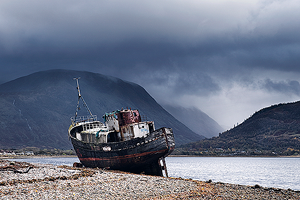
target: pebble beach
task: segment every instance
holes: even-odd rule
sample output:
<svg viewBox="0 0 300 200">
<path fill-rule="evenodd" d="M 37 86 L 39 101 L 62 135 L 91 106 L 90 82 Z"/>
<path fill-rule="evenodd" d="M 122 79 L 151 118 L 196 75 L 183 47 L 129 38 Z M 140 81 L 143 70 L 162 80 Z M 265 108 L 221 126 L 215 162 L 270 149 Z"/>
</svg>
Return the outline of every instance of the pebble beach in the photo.
<svg viewBox="0 0 300 200">
<path fill-rule="evenodd" d="M 258 185 L 248 186 L 207 181 L 208 182 L 177 178 L 170 178 L 128 173 L 117 171 L 113 171 L 100 169 L 82 168 L 77 168 L 66 166 L 59 166 L 40 164 L 33 164 L 22 162 L 13 162 L 6 160 L 0 160 L 0 199 L 300 199 L 300 191 L 287 190 L 276 188 L 266 188 Z"/>
</svg>

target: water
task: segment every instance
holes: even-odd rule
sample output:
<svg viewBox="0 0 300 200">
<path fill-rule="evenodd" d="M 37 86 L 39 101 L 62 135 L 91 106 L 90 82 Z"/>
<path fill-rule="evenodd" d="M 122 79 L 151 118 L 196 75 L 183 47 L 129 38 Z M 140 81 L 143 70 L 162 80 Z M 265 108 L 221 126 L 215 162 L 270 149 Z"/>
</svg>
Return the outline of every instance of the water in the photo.
<svg viewBox="0 0 300 200">
<path fill-rule="evenodd" d="M 32 158 L 16 159 L 10 159 L 8 160 L 22 162 L 34 163 L 47 164 L 58 165 L 62 165 L 73 166 L 73 163 L 76 162 L 80 162 L 78 158 L 76 157 L 41 157 L 36 157 Z"/>
<path fill-rule="evenodd" d="M 300 158 L 268 158 L 260 157 L 256 158 L 250 157 L 219 157 L 167 157 L 166 160 L 169 177 L 179 177 L 188 179 L 190 178 L 196 180 L 206 181 L 211 179 L 214 182 L 220 182 L 245 185 L 253 185 L 257 184 L 266 187 L 270 187 L 286 189 L 300 190 L 300 177 L 299 173 L 300 167 Z M 76 156 L 72 158 L 39 158 L 17 159 L 13 159 L 16 161 L 22 161 L 36 163 L 59 165 L 67 165 L 72 166 L 74 162 L 80 162 Z"/>
<path fill-rule="evenodd" d="M 166 159 L 169 176 L 174 177 L 190 178 L 192 179 L 206 181 L 210 179 L 214 182 L 218 182 L 231 183 L 245 185 L 253 185 L 257 184 L 266 187 L 271 187 L 287 189 L 300 190 L 300 177 L 299 173 L 300 167 L 300 158 L 276 158 L 254 157 L 169 157 Z"/>
</svg>

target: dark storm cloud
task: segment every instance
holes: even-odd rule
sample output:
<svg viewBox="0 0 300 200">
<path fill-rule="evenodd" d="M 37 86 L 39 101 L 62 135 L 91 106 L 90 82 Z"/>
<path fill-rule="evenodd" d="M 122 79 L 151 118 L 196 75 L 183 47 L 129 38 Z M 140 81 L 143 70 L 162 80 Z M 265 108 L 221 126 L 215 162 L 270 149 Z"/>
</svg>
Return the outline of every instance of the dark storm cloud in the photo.
<svg viewBox="0 0 300 200">
<path fill-rule="evenodd" d="M 184 0 L 149 1 L 129 0 L 125 1 L 107 0 L 94 1 L 64 0 L 41 1 L 37 0 L 1 0 L 0 5 L 0 79 L 5 81 L 42 70 L 58 68 L 90 71 L 115 76 L 129 81 L 133 81 L 151 90 L 153 95 L 165 92 L 178 98 L 182 95 L 191 95 L 203 97 L 234 92 L 240 93 L 238 88 L 249 89 L 251 85 L 261 85 L 255 89 L 260 90 L 300 95 L 297 84 L 300 80 L 294 75 L 300 73 L 300 11 L 300 4 L 298 0 L 220 0 L 210 1 Z"/>
<path fill-rule="evenodd" d="M 167 89 L 176 96 L 181 95 L 185 95 L 206 96 L 216 92 L 220 91 L 221 89 L 217 83 L 209 76 L 205 74 L 197 72 L 191 73 L 187 71 L 183 71 L 170 72 L 170 70 L 166 71 L 165 70 L 161 70 L 155 73 L 152 73 L 152 75 L 147 74 L 144 78 L 144 80 L 148 80 L 143 84 L 150 86 L 160 87 L 162 90 Z M 148 79 L 145 77 L 148 76 Z"/>
<path fill-rule="evenodd" d="M 287 94 L 291 94 L 300 95 L 300 86 L 299 82 L 294 80 L 295 81 L 273 81 L 269 79 L 268 79 L 264 81 L 261 86 L 266 90 L 269 91 L 273 91 Z"/>
<path fill-rule="evenodd" d="M 51 63 L 50 67 L 54 65 L 63 65 L 67 63 L 85 63 L 95 70 L 97 66 L 121 69 L 124 73 L 137 66 L 151 66 L 151 70 L 158 70 L 162 67 L 177 71 L 173 67 L 173 62 L 177 62 L 178 67 L 190 70 L 200 70 L 214 74 L 220 72 L 227 75 L 235 71 L 239 72 L 236 68 L 260 68 L 298 71 L 299 57 L 299 24 L 296 19 L 300 16 L 296 12 L 285 13 L 290 10 L 295 11 L 298 5 L 293 1 L 258 1 L 253 3 L 246 1 L 242 3 L 235 1 L 218 1 L 214 3 L 207 1 L 200 2 L 194 1 L 168 1 L 164 2 L 150 1 L 141 2 L 137 1 L 100 1 L 96 2 L 88 1 L 84 3 L 80 1 L 53 1 L 49 2 L 39 1 L 18 1 L 14 3 L 5 0 L 1 5 L 1 29 L 0 34 L 1 58 L 8 63 Z M 290 8 L 294 4 L 295 9 Z M 279 15 L 281 11 L 284 15 Z"/>
</svg>

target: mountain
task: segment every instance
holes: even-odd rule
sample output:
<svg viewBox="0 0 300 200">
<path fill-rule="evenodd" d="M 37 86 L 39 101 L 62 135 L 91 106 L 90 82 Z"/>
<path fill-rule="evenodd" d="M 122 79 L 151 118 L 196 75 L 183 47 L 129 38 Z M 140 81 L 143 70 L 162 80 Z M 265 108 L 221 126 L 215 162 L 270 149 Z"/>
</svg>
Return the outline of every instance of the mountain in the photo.
<svg viewBox="0 0 300 200">
<path fill-rule="evenodd" d="M 75 77 L 81 77 L 80 82 L 81 93 L 93 114 L 97 114 L 100 121 L 102 116 L 105 112 L 109 112 L 123 108 L 130 108 L 139 109 L 142 116 L 147 116 L 147 120 L 154 120 L 156 128 L 163 127 L 171 127 L 174 133 L 176 144 L 180 145 L 205 138 L 193 132 L 166 111 L 139 85 L 116 78 L 94 73 L 80 71 L 62 70 L 50 70 L 31 74 L 0 85 L 0 123 L 1 127 L 0 132 L 0 148 L 20 148 L 28 146 L 44 148 L 51 148 L 68 149 L 72 148 L 70 141 L 68 141 L 67 131 L 70 124 L 70 117 L 74 117 L 77 103 L 77 95 L 76 82 L 72 79 Z M 88 115 L 85 109 L 81 109 L 79 115 Z"/>
<path fill-rule="evenodd" d="M 290 151 L 296 153 L 300 153 L 300 100 L 298 102 L 274 105 L 263 109 L 255 113 L 241 124 L 221 134 L 217 137 L 203 140 L 185 145 L 182 146 L 185 149 L 201 150 L 214 149 L 241 151 L 245 152 L 251 150 L 257 152 L 270 151 L 274 154 L 279 154 L 285 151 Z"/>
<path fill-rule="evenodd" d="M 219 135 L 224 129 L 215 121 L 206 114 L 200 110 L 194 107 L 190 108 L 186 108 L 179 106 L 163 105 L 164 108 L 172 115 L 188 127 L 197 134 L 205 136 L 207 138 L 211 138 Z"/>
</svg>

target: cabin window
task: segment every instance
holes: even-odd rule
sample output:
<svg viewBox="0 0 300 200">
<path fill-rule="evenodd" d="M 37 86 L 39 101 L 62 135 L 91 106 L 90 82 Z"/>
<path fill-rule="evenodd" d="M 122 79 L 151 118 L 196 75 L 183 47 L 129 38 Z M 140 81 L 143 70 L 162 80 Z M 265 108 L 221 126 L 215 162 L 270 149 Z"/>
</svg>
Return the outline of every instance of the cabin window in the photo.
<svg viewBox="0 0 300 200">
<path fill-rule="evenodd" d="M 120 137 L 118 133 L 119 132 L 112 132 L 108 134 L 107 137 L 107 142 L 119 142 L 120 141 Z"/>
<path fill-rule="evenodd" d="M 149 131 L 150 133 L 154 131 L 154 128 L 152 123 L 150 123 L 149 126 Z"/>
</svg>

